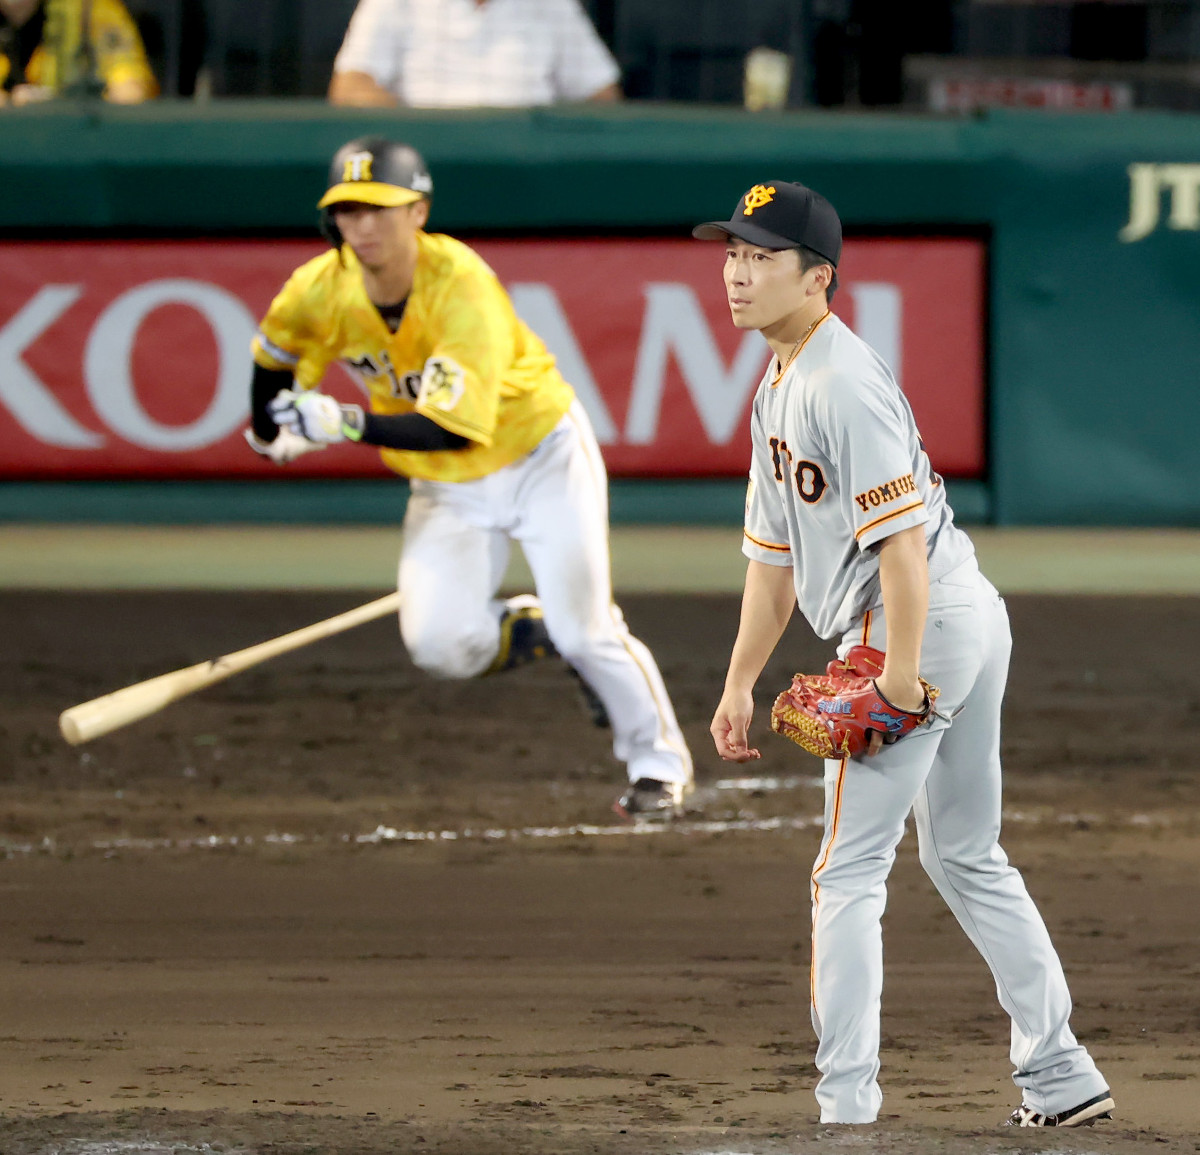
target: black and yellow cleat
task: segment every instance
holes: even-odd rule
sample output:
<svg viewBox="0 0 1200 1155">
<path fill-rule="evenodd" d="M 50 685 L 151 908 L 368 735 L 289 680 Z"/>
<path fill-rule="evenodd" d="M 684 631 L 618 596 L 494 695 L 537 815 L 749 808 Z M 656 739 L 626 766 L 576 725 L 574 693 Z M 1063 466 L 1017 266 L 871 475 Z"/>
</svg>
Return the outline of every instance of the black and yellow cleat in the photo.
<svg viewBox="0 0 1200 1155">
<path fill-rule="evenodd" d="M 532 595 L 521 595 L 507 600 L 500 624 L 500 645 L 496 657 L 486 673 L 490 674 L 509 670 L 535 661 L 558 656 L 558 652 L 550 639 L 539 602 Z"/>
<path fill-rule="evenodd" d="M 484 675 L 506 671 L 536 661 L 560 656 L 549 635 L 539 601 L 534 595 L 521 595 L 508 599 L 500 622 L 500 645 L 495 659 Z M 606 707 L 594 689 L 572 665 L 565 663 L 567 671 L 575 681 L 580 702 L 586 714 L 597 728 L 606 729 L 611 728 L 611 721 Z"/>
</svg>

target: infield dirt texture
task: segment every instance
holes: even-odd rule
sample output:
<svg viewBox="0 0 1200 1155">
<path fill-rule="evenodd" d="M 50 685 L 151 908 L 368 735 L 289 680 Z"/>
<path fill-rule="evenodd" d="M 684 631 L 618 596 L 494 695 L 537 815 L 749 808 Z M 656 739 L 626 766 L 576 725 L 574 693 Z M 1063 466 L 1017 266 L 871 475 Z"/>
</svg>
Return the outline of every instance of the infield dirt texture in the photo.
<svg viewBox="0 0 1200 1155">
<path fill-rule="evenodd" d="M 819 763 L 758 727 L 757 784 L 716 759 L 706 734 L 738 616 L 736 596 L 622 596 L 628 620 L 657 655 L 698 762 L 697 814 L 673 833 L 622 833 L 608 808 L 622 782 L 603 733 L 588 728 L 562 670 L 550 663 L 484 682 L 439 684 L 414 671 L 385 620 L 251 671 L 96 743 L 72 750 L 56 736 L 60 709 L 130 682 L 258 641 L 354 606 L 372 593 L 1 592 L 0 858 L 0 1151 L 5 1155 L 218 1151 L 282 1155 L 803 1153 L 1191 1152 L 1200 1150 L 1200 673 L 1200 599 L 1185 597 L 1009 597 L 1016 643 L 1006 718 L 1006 847 L 1041 905 L 1064 961 L 1077 1003 L 1074 1025 L 1112 1082 L 1118 1118 L 1091 1131 L 1016 1132 L 998 1126 L 1018 1100 L 1007 1062 L 1008 1029 L 986 970 L 920 870 L 911 833 L 900 847 L 885 923 L 884 1114 L 877 1127 L 839 1131 L 817 1125 L 808 1005 L 808 874 L 820 837 Z M 795 670 L 822 667 L 828 650 L 797 623 L 763 679 L 759 714 Z"/>
</svg>

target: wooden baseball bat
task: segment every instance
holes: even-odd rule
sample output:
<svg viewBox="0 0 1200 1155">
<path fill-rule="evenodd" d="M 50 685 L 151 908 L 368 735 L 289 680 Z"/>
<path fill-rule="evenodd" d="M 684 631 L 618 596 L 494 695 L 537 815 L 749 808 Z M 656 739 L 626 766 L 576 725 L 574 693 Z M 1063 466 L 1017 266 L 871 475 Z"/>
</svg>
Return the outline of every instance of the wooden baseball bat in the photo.
<svg viewBox="0 0 1200 1155">
<path fill-rule="evenodd" d="M 67 709 L 59 717 L 60 731 L 68 743 L 78 745 L 148 716 L 181 698 L 267 660 L 397 611 L 401 596 L 396 592 L 359 607 L 259 644 L 129 686 Z"/>
</svg>

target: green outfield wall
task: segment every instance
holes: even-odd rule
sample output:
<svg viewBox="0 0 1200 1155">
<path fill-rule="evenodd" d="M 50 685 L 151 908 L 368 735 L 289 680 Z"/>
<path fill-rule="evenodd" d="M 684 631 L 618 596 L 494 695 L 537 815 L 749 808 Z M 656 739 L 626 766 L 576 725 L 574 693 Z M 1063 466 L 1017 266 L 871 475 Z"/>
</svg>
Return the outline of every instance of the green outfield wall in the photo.
<svg viewBox="0 0 1200 1155">
<path fill-rule="evenodd" d="M 437 227 L 460 233 L 526 233 L 599 230 L 684 235 L 694 222 L 726 213 L 749 183 L 766 178 L 799 178 L 830 196 L 851 232 L 968 232 L 988 239 L 988 510 L 993 521 L 1011 524 L 1200 524 L 1200 399 L 1200 119 L 1175 114 L 1065 115 L 1000 112 L 964 119 L 842 113 L 746 114 L 736 111 L 656 106 L 499 112 L 346 112 L 313 101 L 151 105 L 135 109 L 62 105 L 6 111 L 0 117 L 0 235 L 300 233 L 311 229 L 329 154 L 349 137 L 371 131 L 403 136 L 423 151 L 437 176 Z M 36 501 L 37 486 L 22 482 L 20 502 Z"/>
</svg>

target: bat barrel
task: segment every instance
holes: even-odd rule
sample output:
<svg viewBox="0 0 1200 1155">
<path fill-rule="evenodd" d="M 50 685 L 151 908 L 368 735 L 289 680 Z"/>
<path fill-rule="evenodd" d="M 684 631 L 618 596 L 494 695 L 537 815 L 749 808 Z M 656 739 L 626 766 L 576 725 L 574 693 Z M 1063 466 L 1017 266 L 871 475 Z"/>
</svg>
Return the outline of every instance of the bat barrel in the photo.
<svg viewBox="0 0 1200 1155">
<path fill-rule="evenodd" d="M 205 686 L 221 680 L 230 674 L 216 668 L 218 663 L 206 661 L 185 669 L 174 671 L 116 691 L 65 710 L 59 717 L 59 730 L 69 744 L 78 745 L 148 716 L 176 700 Z"/>
<path fill-rule="evenodd" d="M 396 611 L 400 603 L 399 593 L 392 593 L 376 600 L 325 620 L 259 644 L 129 686 L 65 710 L 59 717 L 60 733 L 69 744 L 78 745 L 146 717 L 178 699 L 259 663 Z"/>
</svg>

